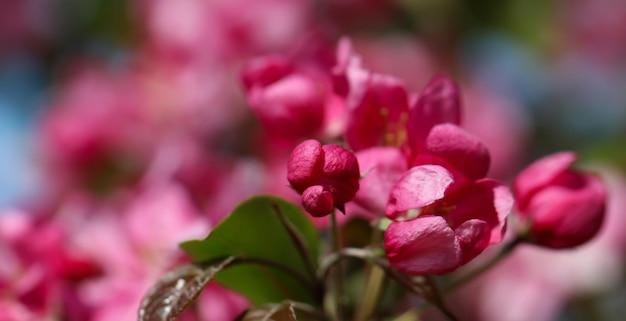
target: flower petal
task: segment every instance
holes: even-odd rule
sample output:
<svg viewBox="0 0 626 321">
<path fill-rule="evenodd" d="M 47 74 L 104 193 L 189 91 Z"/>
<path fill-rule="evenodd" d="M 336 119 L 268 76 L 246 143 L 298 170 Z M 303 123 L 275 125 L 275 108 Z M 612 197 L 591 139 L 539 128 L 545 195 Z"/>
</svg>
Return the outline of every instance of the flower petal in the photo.
<svg viewBox="0 0 626 321">
<path fill-rule="evenodd" d="M 587 241 L 597 233 L 601 226 L 604 219 L 607 193 L 603 184 L 598 178 L 592 175 L 571 172 L 567 172 L 560 176 L 555 182 L 563 181 L 563 176 L 571 176 L 566 178 L 567 182 L 545 188 L 535 194 L 528 206 L 529 214 L 532 218 L 531 232 L 534 240 L 539 244 L 553 248 L 564 248 L 577 246 Z M 578 182 L 574 183 L 574 176 Z"/>
<path fill-rule="evenodd" d="M 392 219 L 398 218 L 405 214 L 404 212 L 414 209 L 418 209 L 432 204 L 443 197 L 447 189 L 453 182 L 452 174 L 443 167 L 436 165 L 425 165 L 412 168 L 402 176 L 398 182 L 391 190 L 388 204 L 385 211 L 386 216 Z"/>
<path fill-rule="evenodd" d="M 302 204 L 306 211 L 312 215 L 316 217 L 322 217 L 330 214 L 334 206 L 332 193 L 325 191 L 323 187 L 319 185 L 315 185 L 308 188 L 303 192 L 302 197 Z"/>
<path fill-rule="evenodd" d="M 571 166 L 576 160 L 576 154 L 572 152 L 559 152 L 542 158 L 534 162 L 517 175 L 514 184 L 514 192 L 516 197 L 517 207 L 524 212 L 528 204 L 534 193 L 547 185 L 560 174 Z"/>
<path fill-rule="evenodd" d="M 461 264 L 465 264 L 483 252 L 490 244 L 491 227 L 484 221 L 477 219 L 471 219 L 458 226 L 454 231 L 459 242 L 462 251 Z"/>
<path fill-rule="evenodd" d="M 399 146 L 405 139 L 405 128 L 408 115 L 408 94 L 404 84 L 398 79 L 388 76 L 376 74 L 371 74 L 365 86 L 363 94 L 354 106 L 348 106 L 350 113 L 346 127 L 345 138 L 348 144 L 356 151 L 371 147 L 384 145 Z"/>
<path fill-rule="evenodd" d="M 455 172 L 462 174 L 467 180 L 472 181 L 485 177 L 489 168 L 490 162 L 490 157 L 489 152 L 485 145 L 476 137 L 467 132 L 460 127 L 452 124 L 442 124 L 433 127 L 428 136 L 422 151 L 413 162 L 413 165 L 420 165 L 429 163 L 433 163 L 441 165 Z M 436 159 L 440 160 L 438 163 Z"/>
<path fill-rule="evenodd" d="M 451 271 L 459 266 L 461 255 L 460 245 L 453 231 L 442 217 L 436 216 L 424 216 L 410 221 L 392 222 L 384 234 L 385 250 L 391 266 L 405 273 L 413 275 L 434 274 L 443 274 Z"/>
<path fill-rule="evenodd" d="M 474 219 L 478 219 L 484 222 L 489 226 L 490 230 L 489 244 L 495 244 L 500 242 L 504 235 L 506 224 L 506 218 L 512 210 L 513 204 L 513 197 L 507 186 L 497 181 L 490 179 L 483 179 L 474 183 L 453 191 L 445 196 L 445 204 L 438 204 L 437 207 L 444 207 L 450 211 L 444 215 L 454 230 L 467 221 Z"/>
<path fill-rule="evenodd" d="M 374 147 L 355 153 L 364 177 L 360 181 L 360 188 L 353 201 L 360 206 L 376 215 L 381 215 L 385 212 L 385 208 L 389 199 L 390 191 L 403 174 L 407 171 L 407 163 L 404 155 L 399 149 L 390 147 Z"/>
<path fill-rule="evenodd" d="M 437 124 L 449 123 L 459 125 L 461 117 L 459 90 L 457 86 L 451 78 L 440 75 L 431 80 L 414 104 L 410 110 L 407 129 L 408 133 L 408 139 L 412 148 L 416 152 L 420 151 L 430 131 Z"/>
<path fill-rule="evenodd" d="M 322 170 L 324 159 L 324 152 L 320 142 L 310 139 L 312 140 L 307 140 L 298 145 L 292 152 L 288 161 L 288 180 L 293 188 L 301 193 L 309 186 L 314 185 L 314 180 L 319 176 L 315 174 Z"/>
</svg>

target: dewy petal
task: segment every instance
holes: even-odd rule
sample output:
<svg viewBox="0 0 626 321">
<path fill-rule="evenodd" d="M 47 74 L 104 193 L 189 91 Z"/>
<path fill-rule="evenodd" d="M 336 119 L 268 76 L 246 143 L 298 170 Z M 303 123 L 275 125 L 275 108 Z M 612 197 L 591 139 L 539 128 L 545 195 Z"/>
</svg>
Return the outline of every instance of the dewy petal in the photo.
<svg viewBox="0 0 626 321">
<path fill-rule="evenodd" d="M 309 186 L 313 185 L 318 172 L 321 172 L 324 160 L 324 152 L 321 143 L 312 139 L 301 142 L 292 152 L 288 161 L 288 180 L 293 188 L 301 193 Z"/>
<path fill-rule="evenodd" d="M 427 138 L 422 153 L 428 156 L 435 156 L 451 166 L 457 171 L 461 173 L 470 181 L 476 180 L 485 177 L 489 168 L 490 162 L 490 157 L 489 152 L 485 145 L 477 138 L 456 125 L 450 124 L 441 124 L 432 128 Z M 414 165 L 421 165 L 419 154 Z"/>
<path fill-rule="evenodd" d="M 441 274 L 449 272 L 460 266 L 461 250 L 459 242 L 454 232 L 442 217 L 436 216 L 426 216 L 408 221 L 392 222 L 384 234 L 385 250 L 391 266 L 405 273 L 413 275 L 436 274 Z"/>
<path fill-rule="evenodd" d="M 390 191 L 403 174 L 407 171 L 407 163 L 404 155 L 399 149 L 391 147 L 374 147 L 356 153 L 356 154 L 363 177 L 360 181 L 360 188 L 353 201 L 360 206 L 376 215 L 383 215 L 389 198 Z"/>
<path fill-rule="evenodd" d="M 418 209 L 432 204 L 443 197 L 447 189 L 453 182 L 453 175 L 443 167 L 436 165 L 424 165 L 412 168 L 402 176 L 398 182 L 391 190 L 388 204 L 385 213 L 389 218 L 394 219 L 400 217 L 406 211 L 414 209 Z"/>
<path fill-rule="evenodd" d="M 461 118 L 461 108 L 459 91 L 457 86 L 451 78 L 441 75 L 432 79 L 420 95 L 410 110 L 407 129 L 409 142 L 414 151 L 417 152 L 421 149 L 432 127 L 438 124 L 449 123 L 459 125 Z"/>
<path fill-rule="evenodd" d="M 546 186 L 560 174 L 568 169 L 576 160 L 576 154 L 572 152 L 558 152 L 544 157 L 534 162 L 517 175 L 513 186 L 518 208 L 524 212 L 529 201 L 538 190 Z"/>
<path fill-rule="evenodd" d="M 484 221 L 477 219 L 471 219 L 458 226 L 454 231 L 459 242 L 462 252 L 461 265 L 468 262 L 483 252 L 490 244 L 491 227 Z"/>
</svg>

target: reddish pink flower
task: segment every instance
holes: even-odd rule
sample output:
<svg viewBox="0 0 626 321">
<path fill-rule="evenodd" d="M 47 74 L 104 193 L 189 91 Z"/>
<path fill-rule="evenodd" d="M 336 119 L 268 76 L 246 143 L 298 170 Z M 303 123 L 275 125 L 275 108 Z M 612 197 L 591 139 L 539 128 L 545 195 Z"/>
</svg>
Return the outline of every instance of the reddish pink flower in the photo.
<svg viewBox="0 0 626 321">
<path fill-rule="evenodd" d="M 315 72 L 294 66 L 291 61 L 284 57 L 274 55 L 255 59 L 249 62 L 242 72 L 242 78 L 247 91 L 248 103 L 272 138 L 288 142 L 294 142 L 301 138 L 319 135 L 324 128 L 327 109 L 332 109 L 333 103 L 332 93 L 330 89 L 330 79 Z"/>
<path fill-rule="evenodd" d="M 490 245 L 498 243 L 502 240 L 505 228 L 505 219 L 513 205 L 513 199 L 507 187 L 497 181 L 485 178 L 489 165 L 489 155 L 487 149 L 480 141 L 454 124 L 441 124 L 433 127 L 424 141 L 422 151 L 415 160 L 416 165 L 404 174 L 391 190 L 386 210 L 387 217 L 397 220 L 391 224 L 385 234 L 385 249 L 391 265 L 407 274 L 441 274 L 449 272 L 468 262 L 481 253 Z"/>
<path fill-rule="evenodd" d="M 408 165 L 405 156 L 400 149 L 392 147 L 373 147 L 355 153 L 362 171 L 363 178 L 360 181 L 360 188 L 353 200 L 354 203 L 360 206 L 363 210 L 367 211 L 376 216 L 382 216 L 385 210 L 389 197 L 389 193 L 392 188 L 400 178 L 408 169 Z"/>
<path fill-rule="evenodd" d="M 604 186 L 600 179 L 591 174 L 570 169 L 571 165 L 576 161 L 576 155 L 572 152 L 562 152 L 547 156 L 533 163 L 518 175 L 514 184 L 514 188 L 519 216 L 527 223 L 530 240 L 537 244 L 552 248 L 566 248 L 578 246 L 586 242 L 596 235 L 604 220 L 607 194 Z"/>
<path fill-rule="evenodd" d="M 385 249 L 391 265 L 406 273 L 415 275 L 428 274 L 443 274 L 454 270 L 474 258 L 490 245 L 498 243 L 502 240 L 505 228 L 505 219 L 513 205 L 512 197 L 507 187 L 496 181 L 489 179 L 481 179 L 471 183 L 455 187 L 453 175 L 443 167 L 436 165 L 424 165 L 411 168 L 400 180 L 392 190 L 386 214 L 391 219 L 405 219 L 392 222 L 385 234 Z"/>
<path fill-rule="evenodd" d="M 359 98 L 354 98 L 353 103 L 348 103 L 349 115 L 344 136 L 347 142 L 353 149 L 358 150 L 376 146 L 402 146 L 406 140 L 406 127 L 409 110 L 409 95 L 403 83 L 399 80 L 393 77 L 376 74 L 369 74 L 366 82 L 361 84 L 364 88 L 351 88 Z"/>
<path fill-rule="evenodd" d="M 324 145 L 315 140 L 305 140 L 294 149 L 289 158 L 287 178 L 293 188 L 302 194 L 302 205 L 313 216 L 324 216 L 330 213 L 333 207 L 340 208 L 354 197 L 359 188 L 359 182 L 360 174 L 358 162 L 354 154 L 343 147 L 334 144 Z"/>
</svg>

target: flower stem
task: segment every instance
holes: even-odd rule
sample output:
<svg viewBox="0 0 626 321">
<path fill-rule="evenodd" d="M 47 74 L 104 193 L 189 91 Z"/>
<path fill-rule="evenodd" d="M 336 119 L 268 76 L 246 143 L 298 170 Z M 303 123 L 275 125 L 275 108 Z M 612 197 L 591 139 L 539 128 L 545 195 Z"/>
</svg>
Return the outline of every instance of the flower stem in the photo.
<svg viewBox="0 0 626 321">
<path fill-rule="evenodd" d="M 500 252 L 489 260 L 488 262 L 467 274 L 463 276 L 458 279 L 454 280 L 444 287 L 444 293 L 448 293 L 453 291 L 462 286 L 468 283 L 494 266 L 502 260 L 510 255 L 516 247 L 525 241 L 521 238 L 517 237 L 511 242 L 504 246 Z"/>
<path fill-rule="evenodd" d="M 339 262 L 332 273 L 332 279 L 334 284 L 332 286 L 335 296 L 335 315 L 337 320 L 345 320 L 346 305 L 346 301 L 343 264 Z M 330 215 L 331 217 L 331 234 L 333 253 L 338 253 L 342 250 L 341 236 L 336 217 L 336 210 L 333 210 Z"/>
<path fill-rule="evenodd" d="M 374 313 L 376 308 L 378 305 L 378 301 L 384 286 L 385 277 L 386 275 L 384 270 L 380 266 L 374 265 L 367 265 L 367 278 L 365 288 L 363 294 L 355 312 L 354 321 L 366 321 Z M 374 230 L 373 233 L 371 243 L 373 245 L 380 241 L 382 234 L 380 230 Z"/>
</svg>

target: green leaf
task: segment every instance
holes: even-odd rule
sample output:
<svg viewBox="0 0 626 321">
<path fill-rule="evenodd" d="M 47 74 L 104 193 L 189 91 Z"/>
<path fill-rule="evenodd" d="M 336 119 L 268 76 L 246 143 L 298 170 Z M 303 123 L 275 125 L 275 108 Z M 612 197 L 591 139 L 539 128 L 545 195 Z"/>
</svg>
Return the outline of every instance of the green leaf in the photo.
<svg viewBox="0 0 626 321">
<path fill-rule="evenodd" d="M 227 266 L 234 260 L 230 257 L 216 265 L 208 268 L 203 268 L 193 265 L 186 265 L 178 268 L 164 275 L 148 292 L 142 300 L 139 311 L 138 318 L 139 321 L 172 321 L 193 303 L 209 282 L 215 277 L 216 273 L 220 271 Z"/>
<path fill-rule="evenodd" d="M 268 196 L 261 196 L 251 198 L 238 206 L 224 221 L 214 228 L 206 239 L 186 242 L 181 244 L 181 248 L 190 255 L 195 262 L 205 262 L 229 256 L 260 258 L 278 262 L 305 275 L 307 275 L 306 262 L 284 226 L 281 222 L 274 206 L 278 206 L 283 214 L 301 235 L 309 252 L 309 256 L 317 261 L 319 253 L 318 247 L 319 241 L 317 231 L 308 219 L 297 206 L 280 198 Z M 220 273 L 216 278 L 218 282 L 244 295 L 257 305 L 292 300 L 310 303 L 316 303 L 316 297 L 314 291 L 292 276 L 279 269 L 265 265 L 255 264 L 238 264 Z"/>
</svg>

